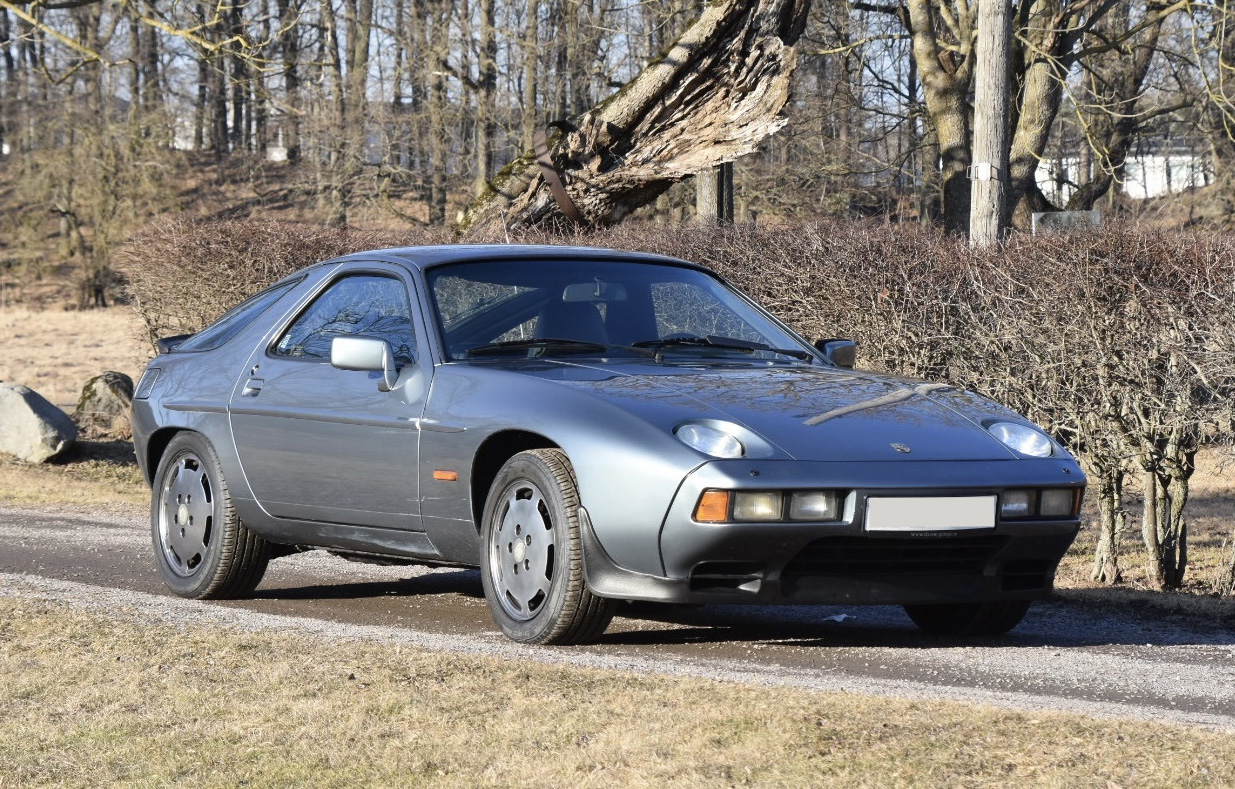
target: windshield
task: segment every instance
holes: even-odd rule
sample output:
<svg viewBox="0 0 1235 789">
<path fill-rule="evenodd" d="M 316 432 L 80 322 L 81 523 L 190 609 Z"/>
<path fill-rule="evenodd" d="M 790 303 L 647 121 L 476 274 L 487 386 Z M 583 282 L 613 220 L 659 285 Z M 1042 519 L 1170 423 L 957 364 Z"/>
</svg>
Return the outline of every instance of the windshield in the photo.
<svg viewBox="0 0 1235 789">
<path fill-rule="evenodd" d="M 554 356 L 568 354 L 655 356 L 658 360 L 678 355 L 739 357 L 782 361 L 816 358 L 802 341 L 713 276 L 695 269 L 651 262 L 575 259 L 482 261 L 444 266 L 428 271 L 429 284 L 448 358 L 454 360 L 502 355 Z"/>
</svg>

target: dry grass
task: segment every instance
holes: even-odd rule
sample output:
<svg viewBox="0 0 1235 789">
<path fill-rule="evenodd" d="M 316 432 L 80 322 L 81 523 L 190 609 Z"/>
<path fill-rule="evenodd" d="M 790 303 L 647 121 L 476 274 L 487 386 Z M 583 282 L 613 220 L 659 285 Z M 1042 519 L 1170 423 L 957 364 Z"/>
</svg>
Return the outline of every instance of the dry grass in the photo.
<svg viewBox="0 0 1235 789">
<path fill-rule="evenodd" d="M 69 786 L 475 786 L 998 786 L 1235 786 L 1235 736 L 1141 722 L 1102 721 L 1057 713 L 1021 713 L 950 703 L 925 703 L 563 667 L 434 653 L 414 648 L 370 642 L 325 642 L 305 637 L 103 620 L 41 601 L 0 599 L 0 787 Z"/>
<path fill-rule="evenodd" d="M 132 444 L 127 441 L 79 441 L 73 448 L 47 463 L 34 465 L 0 454 L 0 503 L 24 505 L 70 505 L 78 507 L 96 507 L 119 503 L 143 504 L 149 502 L 150 494 L 137 467 Z"/>
<path fill-rule="evenodd" d="M 33 310 L 23 307 L 0 308 L 0 337 L 6 338 L 5 353 L 0 356 L 0 382 L 15 383 L 29 387 L 51 402 L 70 412 L 75 408 L 82 389 L 89 379 L 107 370 L 122 372 L 136 379 L 150 356 L 150 348 L 140 340 L 140 321 L 130 308 L 121 306 L 87 311 Z"/>
<path fill-rule="evenodd" d="M 150 355 L 150 349 L 140 338 L 140 321 L 131 309 L 124 307 L 79 311 L 53 310 L 40 311 L 11 306 L 0 310 L 0 336 L 8 339 L 0 364 L 0 382 L 18 383 L 27 386 L 71 414 L 88 379 L 108 370 L 123 372 L 136 380 Z M 146 502 L 149 496 L 135 464 L 130 443 L 79 441 L 75 447 L 47 464 L 27 465 L 0 453 L 0 502 L 31 505 L 64 504 L 85 506 Z"/>
<path fill-rule="evenodd" d="M 1197 469 L 1191 481 L 1188 507 L 1189 529 L 1188 533 L 1189 561 L 1183 592 L 1188 596 L 1205 598 L 1217 592 L 1231 563 L 1235 530 L 1235 450 L 1231 447 L 1206 447 L 1199 452 L 1196 459 Z M 1134 486 L 1128 493 L 1129 521 L 1120 543 L 1120 566 L 1124 576 L 1122 588 L 1130 592 L 1148 592 L 1153 589 L 1150 573 L 1150 560 L 1142 542 L 1140 521 L 1136 516 L 1141 510 L 1141 498 L 1136 479 L 1130 479 Z M 1057 582 L 1061 587 L 1095 592 L 1104 589 L 1091 580 L 1092 553 L 1097 540 L 1096 515 L 1092 502 L 1087 502 L 1087 524 L 1060 567 Z M 1230 601 L 1225 602 L 1227 616 L 1232 614 Z M 1173 609 L 1185 604 L 1175 601 L 1168 604 Z"/>
</svg>

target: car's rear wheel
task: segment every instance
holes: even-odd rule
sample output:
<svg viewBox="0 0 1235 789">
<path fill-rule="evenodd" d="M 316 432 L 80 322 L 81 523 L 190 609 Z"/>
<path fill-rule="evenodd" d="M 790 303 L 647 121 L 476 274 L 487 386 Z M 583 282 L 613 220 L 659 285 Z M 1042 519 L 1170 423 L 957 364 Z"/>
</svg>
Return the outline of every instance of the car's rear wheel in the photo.
<svg viewBox="0 0 1235 789">
<path fill-rule="evenodd" d="M 507 636 L 518 642 L 544 644 L 577 644 L 597 640 L 612 619 L 615 602 L 593 595 L 585 586 L 578 516 L 579 498 L 573 470 L 565 454 L 558 449 L 537 449 L 516 454 L 502 467 L 491 486 L 482 521 L 481 573 L 485 594 L 495 622 Z"/>
<path fill-rule="evenodd" d="M 925 632 L 936 635 L 957 636 L 996 636 L 1004 634 L 1016 627 L 1023 619 L 1031 604 L 1031 600 L 949 604 L 905 605 L 904 609 L 913 622 Z"/>
<path fill-rule="evenodd" d="M 152 540 L 157 566 L 167 586 L 178 596 L 195 599 L 243 597 L 251 593 L 261 581 L 270 557 L 269 544 L 246 528 L 236 514 L 214 449 L 203 436 L 185 431 L 171 440 L 160 462 L 154 479 L 151 512 Z"/>
</svg>

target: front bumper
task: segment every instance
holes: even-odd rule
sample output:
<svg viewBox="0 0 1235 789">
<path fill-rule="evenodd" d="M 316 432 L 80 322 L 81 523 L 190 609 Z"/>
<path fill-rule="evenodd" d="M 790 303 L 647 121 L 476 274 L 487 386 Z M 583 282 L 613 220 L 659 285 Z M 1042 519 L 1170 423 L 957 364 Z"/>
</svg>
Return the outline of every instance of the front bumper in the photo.
<svg viewBox="0 0 1235 789">
<path fill-rule="evenodd" d="M 867 532 L 864 527 L 866 503 L 869 496 L 998 496 L 1006 489 L 1057 487 L 1084 489 L 1085 477 L 1070 458 L 984 462 L 960 461 L 846 463 L 812 463 L 773 461 L 718 461 L 701 466 L 684 480 L 662 526 L 659 540 L 663 572 L 657 576 L 631 572 L 610 561 L 582 511 L 587 580 L 594 593 L 607 597 L 680 603 L 845 604 L 918 604 L 1041 598 L 1050 594 L 1057 565 L 1079 531 L 1079 519 L 1005 521 L 997 519 L 992 529 Z M 830 488 L 848 491 L 850 504 L 842 523 L 699 523 L 691 515 L 701 493 L 709 488 L 732 490 L 784 490 Z"/>
</svg>

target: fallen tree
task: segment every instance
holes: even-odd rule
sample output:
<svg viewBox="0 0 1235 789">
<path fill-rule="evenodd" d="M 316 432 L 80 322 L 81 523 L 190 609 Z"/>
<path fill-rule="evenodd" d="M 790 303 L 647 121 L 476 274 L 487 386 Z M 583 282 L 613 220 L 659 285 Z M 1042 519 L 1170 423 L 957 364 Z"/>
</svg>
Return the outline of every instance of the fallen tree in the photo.
<svg viewBox="0 0 1235 789">
<path fill-rule="evenodd" d="M 518 227 L 539 227 L 562 221 L 587 226 L 611 225 L 655 198 L 674 183 L 754 151 L 761 140 L 780 129 L 787 120 L 780 113 L 788 99 L 796 57 L 795 45 L 805 25 L 810 0 L 722 0 L 710 4 L 670 49 L 614 95 L 576 119 L 554 123 L 555 133 L 501 171 L 466 211 L 458 228 L 464 236 L 488 236 Z"/>
</svg>

